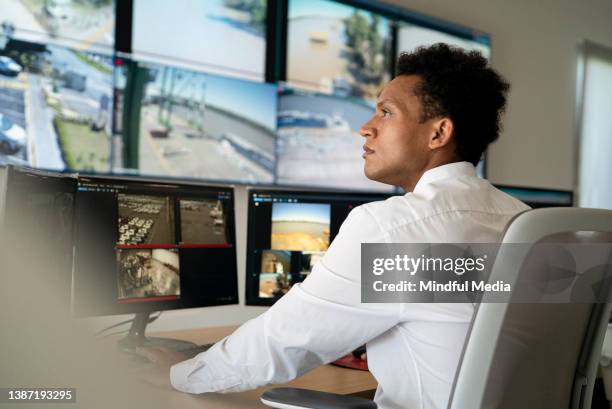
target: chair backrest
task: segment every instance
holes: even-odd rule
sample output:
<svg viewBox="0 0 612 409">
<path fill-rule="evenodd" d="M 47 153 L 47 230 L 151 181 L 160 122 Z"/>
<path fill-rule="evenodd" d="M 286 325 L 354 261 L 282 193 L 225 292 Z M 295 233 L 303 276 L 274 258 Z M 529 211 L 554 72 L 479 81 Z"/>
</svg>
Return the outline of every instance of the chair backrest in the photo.
<svg viewBox="0 0 612 409">
<path fill-rule="evenodd" d="M 448 409 L 508 408 L 589 408 L 596 374 L 598 360 L 612 305 L 608 303 L 481 303 L 478 307 L 463 352 L 448 405 Z M 538 243 L 542 242 L 591 243 L 612 243 L 612 211 L 598 209 L 551 208 L 525 211 L 510 222 L 503 239 L 503 243 Z M 489 278 L 492 282 L 504 278 L 498 264 L 515 265 L 518 270 L 525 259 L 504 260 L 503 245 Z M 612 255 L 606 255 L 604 261 L 609 267 Z"/>
</svg>

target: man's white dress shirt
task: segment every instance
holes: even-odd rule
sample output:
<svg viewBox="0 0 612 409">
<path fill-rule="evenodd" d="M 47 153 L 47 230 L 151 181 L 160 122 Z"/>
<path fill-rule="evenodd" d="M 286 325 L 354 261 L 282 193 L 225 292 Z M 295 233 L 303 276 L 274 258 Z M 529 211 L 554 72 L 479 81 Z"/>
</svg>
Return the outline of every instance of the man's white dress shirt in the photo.
<svg viewBox="0 0 612 409">
<path fill-rule="evenodd" d="M 504 227 L 515 214 L 528 209 L 526 205 L 493 187 L 489 182 L 476 176 L 474 165 L 467 162 L 458 162 L 434 168 L 424 173 L 413 192 L 360 206 L 352 210 L 325 255 L 303 283 L 296 285 L 272 307 L 260 316 L 249 321 L 208 351 L 171 367 L 171 383 L 177 390 L 193 393 L 242 391 L 273 383 L 284 383 L 323 364 L 328 363 L 367 343 L 368 366 L 379 384 L 375 398 L 379 408 L 446 408 L 453 380 L 473 311 L 473 304 L 398 303 L 360 304 L 360 243 L 367 242 L 405 243 L 447 242 L 464 243 L 499 243 Z"/>
</svg>

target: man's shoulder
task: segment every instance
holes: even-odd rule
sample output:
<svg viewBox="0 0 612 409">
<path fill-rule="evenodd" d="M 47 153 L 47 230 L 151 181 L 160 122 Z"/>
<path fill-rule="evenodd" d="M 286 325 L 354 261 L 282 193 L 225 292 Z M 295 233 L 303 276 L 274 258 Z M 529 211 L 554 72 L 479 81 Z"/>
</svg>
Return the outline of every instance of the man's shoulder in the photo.
<svg viewBox="0 0 612 409">
<path fill-rule="evenodd" d="M 430 219 L 434 220 L 450 213 L 460 214 L 465 213 L 474 213 L 507 216 L 529 209 L 527 205 L 499 190 L 485 180 L 481 180 L 476 183 L 465 185 L 454 183 L 444 186 L 434 186 L 422 191 L 409 193 L 399 196 L 393 196 L 385 200 L 371 202 L 358 207 L 362 224 L 376 224 L 381 231 L 388 231 L 397 227 Z"/>
<path fill-rule="evenodd" d="M 398 223 L 407 223 L 412 221 L 416 221 L 427 216 L 432 213 L 431 206 L 428 206 L 428 199 L 412 194 L 393 196 L 383 200 L 366 203 L 353 210 L 358 213 L 364 224 L 369 223 L 377 225 L 379 229 L 383 231 L 387 230 L 392 226 Z"/>
</svg>

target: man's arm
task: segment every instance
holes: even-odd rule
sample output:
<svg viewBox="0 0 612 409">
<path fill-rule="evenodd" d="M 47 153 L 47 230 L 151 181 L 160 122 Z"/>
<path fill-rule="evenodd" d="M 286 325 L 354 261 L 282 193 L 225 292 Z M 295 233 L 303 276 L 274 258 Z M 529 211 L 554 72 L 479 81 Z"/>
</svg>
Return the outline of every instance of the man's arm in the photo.
<svg viewBox="0 0 612 409">
<path fill-rule="evenodd" d="M 321 365 L 332 361 L 344 355 L 396 325 L 399 319 L 399 304 L 361 304 L 360 265 L 360 246 L 362 242 L 383 240 L 380 230 L 366 209 L 359 207 L 352 211 L 326 254 L 303 283 L 296 285 L 270 309 L 256 319 L 251 320 L 209 350 L 192 359 L 174 365 L 171 370 L 171 382 L 176 389 L 190 393 L 242 391 L 273 383 L 285 383 Z"/>
</svg>

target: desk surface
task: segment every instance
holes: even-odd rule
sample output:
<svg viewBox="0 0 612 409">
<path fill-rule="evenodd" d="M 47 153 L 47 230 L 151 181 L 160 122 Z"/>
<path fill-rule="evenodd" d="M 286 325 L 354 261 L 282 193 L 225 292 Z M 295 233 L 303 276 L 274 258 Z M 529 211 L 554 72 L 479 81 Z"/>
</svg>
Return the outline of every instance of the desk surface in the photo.
<svg viewBox="0 0 612 409">
<path fill-rule="evenodd" d="M 288 386 L 344 394 L 350 394 L 374 390 L 377 384 L 372 375 L 368 372 L 336 367 L 331 365 L 324 365 L 282 386 Z M 259 396 L 269 387 L 265 387 L 254 390 L 240 393 L 191 395 L 178 392 L 163 391 L 164 400 L 175 407 L 188 408 L 224 409 L 243 408 L 262 408 L 266 407 L 259 402 Z M 201 344 L 216 342 L 232 332 L 236 326 L 203 329 L 163 332 L 157 332 L 151 335 L 186 340 Z"/>
</svg>

